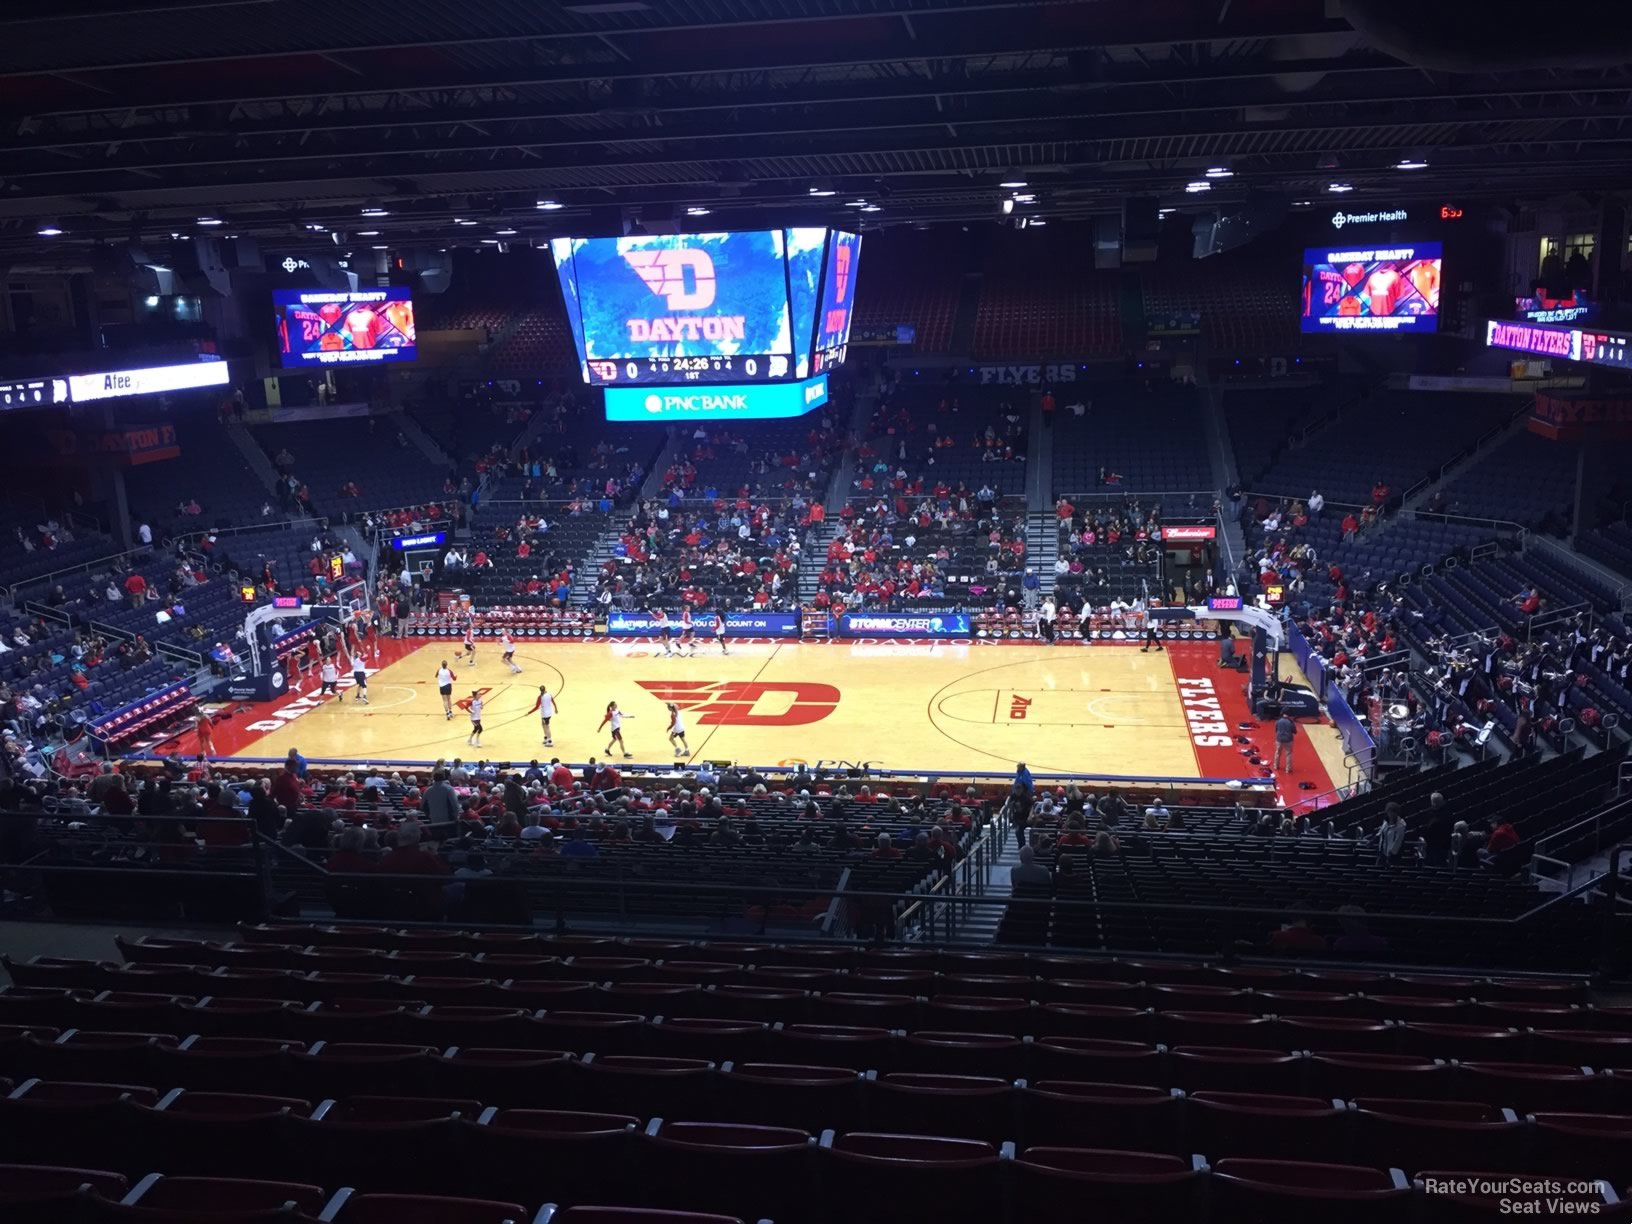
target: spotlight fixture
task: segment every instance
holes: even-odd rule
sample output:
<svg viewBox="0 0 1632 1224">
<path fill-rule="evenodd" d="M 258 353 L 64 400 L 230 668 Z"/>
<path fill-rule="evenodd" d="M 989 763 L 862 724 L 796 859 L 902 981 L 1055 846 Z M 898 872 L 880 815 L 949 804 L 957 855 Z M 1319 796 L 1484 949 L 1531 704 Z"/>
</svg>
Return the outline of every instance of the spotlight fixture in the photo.
<svg viewBox="0 0 1632 1224">
<path fill-rule="evenodd" d="M 1205 171 L 1205 177 L 1209 179 L 1224 179 L 1234 176 L 1234 171 L 1224 167 L 1211 167 Z"/>
<path fill-rule="evenodd" d="M 562 209 L 565 206 L 557 201 L 548 199 L 542 199 L 537 201 L 535 207 L 540 210 L 547 211 L 553 211 Z"/>
<path fill-rule="evenodd" d="M 1212 190 L 1212 183 L 1205 180 L 1199 180 L 1188 182 L 1185 189 L 1187 194 L 1197 194 L 1206 192 Z"/>
<path fill-rule="evenodd" d="M 389 250 L 388 245 L 382 244 L 372 245 L 371 249 L 379 251 Z"/>
<path fill-rule="evenodd" d="M 1158 217 L 1164 217 L 1176 213 L 1177 209 L 1171 207 L 1158 209 Z"/>
<path fill-rule="evenodd" d="M 496 234 L 502 237 L 515 235 L 518 232 L 512 228 L 503 228 L 495 231 Z"/>
<path fill-rule="evenodd" d="M 1340 194 L 1349 192 L 1353 190 L 1352 185 L 1347 183 L 1337 182 L 1331 182 L 1327 188 L 1328 193 Z"/>
<path fill-rule="evenodd" d="M 882 207 L 875 204 L 867 204 L 861 208 L 861 211 L 865 213 L 876 213 L 882 211 Z"/>
<path fill-rule="evenodd" d="M 1401 171 L 1409 171 L 1427 168 L 1429 164 L 1426 160 L 1407 158 L 1397 162 L 1394 168 Z"/>
<path fill-rule="evenodd" d="M 1045 226 L 1047 223 L 1046 219 L 1042 218 L 1030 218 L 1030 227 L 1034 228 L 1036 227 Z"/>
<path fill-rule="evenodd" d="M 500 240 L 496 238 L 485 238 L 480 240 L 483 245 L 500 245 Z"/>
<path fill-rule="evenodd" d="M 1013 214 L 1015 203 L 1012 198 L 1005 198 L 1001 203 L 1001 210 L 1004 215 Z"/>
<path fill-rule="evenodd" d="M 304 228 L 313 232 L 323 232 L 326 227 L 319 223 L 307 223 Z"/>
<path fill-rule="evenodd" d="M 36 232 L 39 236 L 50 237 L 59 236 L 65 232 L 60 225 L 54 221 L 42 221 L 39 225 Z"/>
<path fill-rule="evenodd" d="M 355 236 L 372 237 L 379 236 L 380 232 L 376 230 L 370 230 L 368 231 L 357 231 Z"/>
<path fill-rule="evenodd" d="M 476 226 L 480 223 L 476 220 L 464 219 L 455 219 L 455 224 L 466 227 Z"/>
<path fill-rule="evenodd" d="M 1014 198 L 1017 203 L 1026 204 L 1035 203 L 1036 199 L 1035 194 L 1017 194 Z"/>
<path fill-rule="evenodd" d="M 711 210 L 705 207 L 697 206 L 691 206 L 686 209 L 686 215 L 691 216 L 699 217 L 710 215 Z"/>
<path fill-rule="evenodd" d="M 208 217 L 198 217 L 197 224 L 205 226 L 217 226 L 223 223 L 220 218 Z"/>
<path fill-rule="evenodd" d="M 390 215 L 388 210 L 376 204 L 372 204 L 361 209 L 361 215 L 368 217 L 380 217 Z"/>
<path fill-rule="evenodd" d="M 1023 189 L 1029 185 L 1026 180 L 1011 176 L 1011 177 L 999 183 L 999 186 L 1005 189 L 1016 190 Z"/>
<path fill-rule="evenodd" d="M 812 197 L 822 198 L 831 197 L 837 193 L 827 182 L 818 181 L 810 186 L 807 193 Z"/>
</svg>

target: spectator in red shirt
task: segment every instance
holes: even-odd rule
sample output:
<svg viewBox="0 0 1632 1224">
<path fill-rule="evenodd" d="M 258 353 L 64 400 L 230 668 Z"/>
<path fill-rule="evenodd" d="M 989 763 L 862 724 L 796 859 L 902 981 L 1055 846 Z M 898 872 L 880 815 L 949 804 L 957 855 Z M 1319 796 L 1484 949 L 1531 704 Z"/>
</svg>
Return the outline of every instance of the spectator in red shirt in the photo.
<svg viewBox="0 0 1632 1224">
<path fill-rule="evenodd" d="M 300 781 L 293 767 L 286 766 L 273 780 L 270 793 L 273 799 L 285 808 L 285 816 L 292 816 L 299 807 L 302 800 L 302 790 Z"/>
<path fill-rule="evenodd" d="M 339 837 L 336 851 L 329 856 L 326 866 L 331 873 L 350 874 L 373 872 L 376 868 L 376 862 L 362 852 L 366 841 L 366 834 L 361 827 L 348 827 L 342 831 Z"/>
<path fill-rule="evenodd" d="M 1497 855 L 1518 845 L 1520 840 L 1516 831 L 1510 822 L 1502 820 L 1492 830 L 1486 842 L 1485 848 L 1491 856 Z"/>
<path fill-rule="evenodd" d="M 887 832 L 881 832 L 878 836 L 876 845 L 870 856 L 874 860 L 894 861 L 901 858 L 901 851 L 895 847 L 892 835 Z"/>
<path fill-rule="evenodd" d="M 126 579 L 123 585 L 131 600 L 131 607 L 136 608 L 142 607 L 147 597 L 147 584 L 140 572 L 132 572 Z"/>
<path fill-rule="evenodd" d="M 438 856 L 421 848 L 421 827 L 418 822 L 410 821 L 400 826 L 397 832 L 397 846 L 382 857 L 376 869 L 383 875 L 416 875 L 445 876 L 451 874 L 447 864 Z"/>
<path fill-rule="evenodd" d="M 1324 952 L 1327 948 L 1327 941 L 1316 932 L 1310 929 L 1306 918 L 1298 917 L 1272 934 L 1267 942 L 1272 950 L 1293 954 Z"/>
</svg>

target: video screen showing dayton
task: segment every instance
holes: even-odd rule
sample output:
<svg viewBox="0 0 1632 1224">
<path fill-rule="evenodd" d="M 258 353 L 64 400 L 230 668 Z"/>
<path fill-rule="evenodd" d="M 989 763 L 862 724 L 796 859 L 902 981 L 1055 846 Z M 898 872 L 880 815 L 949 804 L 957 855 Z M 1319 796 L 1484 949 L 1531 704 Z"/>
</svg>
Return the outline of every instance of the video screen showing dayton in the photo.
<svg viewBox="0 0 1632 1224">
<path fill-rule="evenodd" d="M 1442 248 L 1439 242 L 1381 243 L 1345 248 L 1315 248 L 1304 251 L 1301 331 L 1310 334 L 1338 331 L 1430 332 L 1436 330 L 1440 303 Z"/>
<path fill-rule="evenodd" d="M 416 358 L 416 330 L 411 292 L 406 288 L 389 288 L 356 291 L 280 290 L 273 291 L 281 366 L 286 369 L 316 365 L 387 361 L 410 361 Z"/>
<path fill-rule="evenodd" d="M 554 239 L 551 246 L 586 383 L 609 387 L 632 384 L 757 383 L 804 379 L 843 360 L 859 256 L 859 238 L 815 227 L 721 233 Z"/>
</svg>

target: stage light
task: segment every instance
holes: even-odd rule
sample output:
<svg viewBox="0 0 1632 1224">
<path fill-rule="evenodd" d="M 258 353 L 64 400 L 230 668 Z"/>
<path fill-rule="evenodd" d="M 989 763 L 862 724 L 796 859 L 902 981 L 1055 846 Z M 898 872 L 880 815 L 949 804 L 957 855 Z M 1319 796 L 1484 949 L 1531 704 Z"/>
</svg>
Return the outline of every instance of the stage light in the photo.
<svg viewBox="0 0 1632 1224">
<path fill-rule="evenodd" d="M 212 217 L 199 217 L 196 224 L 207 226 L 217 226 L 223 223 L 220 219 Z"/>
<path fill-rule="evenodd" d="M 535 207 L 540 210 L 549 211 L 561 210 L 565 206 L 554 200 L 546 200 L 537 200 Z"/>
<path fill-rule="evenodd" d="M 60 225 L 53 221 L 43 221 L 39 226 L 36 231 L 39 236 L 51 237 L 63 235 L 64 231 Z"/>
<path fill-rule="evenodd" d="M 1424 160 L 1406 158 L 1395 164 L 1396 170 L 1407 171 L 1417 170 L 1429 167 L 1429 163 Z"/>
<path fill-rule="evenodd" d="M 1206 192 L 1211 190 L 1212 186 L 1211 182 L 1204 180 L 1198 180 L 1187 183 L 1185 190 L 1189 194 L 1197 194 Z"/>
<path fill-rule="evenodd" d="M 1340 194 L 1349 192 L 1353 190 L 1352 185 L 1347 183 L 1333 182 L 1328 185 L 1327 190 L 1329 193 Z"/>
<path fill-rule="evenodd" d="M 1205 170 L 1205 177 L 1209 179 L 1224 179 L 1234 176 L 1234 171 L 1224 167 L 1213 167 Z"/>
<path fill-rule="evenodd" d="M 1029 185 L 1026 180 L 1012 177 L 1001 182 L 999 186 L 1006 189 L 1016 190 L 1025 188 Z"/>
</svg>

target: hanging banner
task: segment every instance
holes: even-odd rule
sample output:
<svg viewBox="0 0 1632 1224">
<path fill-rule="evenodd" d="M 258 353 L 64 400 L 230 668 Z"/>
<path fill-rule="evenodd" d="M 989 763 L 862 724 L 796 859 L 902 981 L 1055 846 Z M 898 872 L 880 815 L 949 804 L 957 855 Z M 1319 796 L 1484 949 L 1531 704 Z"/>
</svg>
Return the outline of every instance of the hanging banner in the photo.
<svg viewBox="0 0 1632 1224">
<path fill-rule="evenodd" d="M 180 451 L 174 426 L 169 423 L 137 426 L 121 430 L 85 430 L 53 429 L 46 432 L 57 452 L 65 458 L 99 456 L 121 466 L 134 466 L 179 457 Z"/>
</svg>

